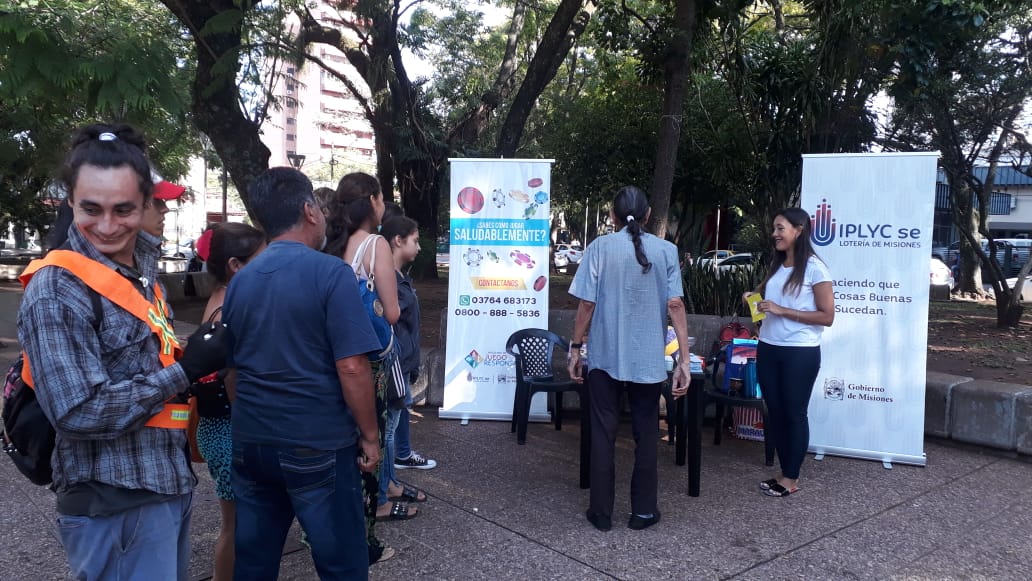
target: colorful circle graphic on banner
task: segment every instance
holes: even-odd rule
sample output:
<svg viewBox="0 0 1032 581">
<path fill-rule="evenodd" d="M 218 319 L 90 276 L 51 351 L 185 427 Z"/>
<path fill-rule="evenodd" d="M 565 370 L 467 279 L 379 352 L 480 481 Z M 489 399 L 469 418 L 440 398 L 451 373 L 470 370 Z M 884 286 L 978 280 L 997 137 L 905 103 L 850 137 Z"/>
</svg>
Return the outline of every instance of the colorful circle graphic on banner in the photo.
<svg viewBox="0 0 1032 581">
<path fill-rule="evenodd" d="M 467 213 L 474 214 L 483 209 L 485 201 L 482 193 L 477 189 L 473 187 L 466 187 L 461 189 L 457 197 L 457 202 L 460 208 Z"/>
<path fill-rule="evenodd" d="M 530 203 L 530 196 L 524 192 L 519 190 L 512 190 L 508 193 L 510 197 L 515 200 L 522 203 Z"/>
<path fill-rule="evenodd" d="M 480 266 L 483 259 L 483 256 L 480 250 L 476 248 L 468 248 L 463 254 L 463 259 L 467 265 L 474 268 Z"/>
<path fill-rule="evenodd" d="M 501 208 L 506 205 L 506 199 L 504 193 L 499 189 L 494 189 L 492 192 L 492 201 L 496 207 Z"/>
<path fill-rule="evenodd" d="M 546 277 L 542 275 L 537 278 L 533 284 L 534 291 L 539 291 L 543 290 L 547 282 Z"/>
<path fill-rule="evenodd" d="M 533 178 L 528 181 L 528 186 L 531 188 L 535 188 L 539 187 L 543 184 L 543 180 L 540 178 Z"/>
<path fill-rule="evenodd" d="M 517 266 L 523 266 L 529 269 L 535 268 L 536 262 L 531 257 L 531 256 L 519 250 L 514 250 L 510 252 L 510 257 Z"/>
</svg>

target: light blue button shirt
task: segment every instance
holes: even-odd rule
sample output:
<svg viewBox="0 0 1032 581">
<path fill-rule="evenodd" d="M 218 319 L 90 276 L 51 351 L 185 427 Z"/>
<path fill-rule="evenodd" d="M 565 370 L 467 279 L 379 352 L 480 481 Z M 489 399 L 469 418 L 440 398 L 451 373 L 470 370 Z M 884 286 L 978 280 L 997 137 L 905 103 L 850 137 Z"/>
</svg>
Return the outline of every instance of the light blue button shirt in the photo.
<svg viewBox="0 0 1032 581">
<path fill-rule="evenodd" d="M 642 233 L 641 240 L 645 255 L 652 264 L 650 271 L 642 274 L 642 266 L 637 262 L 632 238 L 625 228 L 619 232 L 599 237 L 588 246 L 570 288 L 570 294 L 582 300 L 595 303 L 587 344 L 589 369 L 603 370 L 616 380 L 640 383 L 658 383 L 667 379 L 664 355 L 668 299 L 684 296 L 676 246 L 647 233 Z"/>
</svg>

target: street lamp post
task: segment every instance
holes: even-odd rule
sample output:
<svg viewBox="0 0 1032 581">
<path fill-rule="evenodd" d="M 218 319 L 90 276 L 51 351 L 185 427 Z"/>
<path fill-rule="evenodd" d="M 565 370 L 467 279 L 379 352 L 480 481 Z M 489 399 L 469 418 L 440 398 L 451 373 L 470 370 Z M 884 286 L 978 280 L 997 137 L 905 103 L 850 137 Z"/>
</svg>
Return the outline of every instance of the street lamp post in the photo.
<svg viewBox="0 0 1032 581">
<path fill-rule="evenodd" d="M 228 176 L 225 164 L 223 164 L 222 169 L 221 183 L 222 187 L 222 222 L 228 222 Z"/>
<path fill-rule="evenodd" d="M 287 156 L 289 162 L 292 167 L 298 170 L 300 170 L 304 163 L 306 158 L 305 154 L 288 153 Z"/>
</svg>

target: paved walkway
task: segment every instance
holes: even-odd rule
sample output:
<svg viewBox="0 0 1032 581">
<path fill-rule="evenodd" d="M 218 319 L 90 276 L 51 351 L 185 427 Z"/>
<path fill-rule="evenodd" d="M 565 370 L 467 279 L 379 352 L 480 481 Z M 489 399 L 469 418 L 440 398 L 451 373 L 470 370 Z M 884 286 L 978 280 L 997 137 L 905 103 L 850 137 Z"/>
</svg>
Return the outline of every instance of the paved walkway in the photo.
<svg viewBox="0 0 1032 581">
<path fill-rule="evenodd" d="M 757 490 L 757 482 L 772 475 L 763 464 L 762 444 L 727 439 L 717 448 L 707 436 L 703 449 L 702 492 L 700 498 L 687 497 L 686 468 L 673 465 L 673 448 L 665 446 L 660 453 L 662 523 L 644 531 L 629 531 L 617 517 L 612 532 L 597 532 L 583 517 L 588 492 L 577 488 L 577 423 L 573 417 L 560 433 L 545 425 L 531 425 L 526 446 L 517 446 L 506 422 L 473 422 L 466 427 L 425 410 L 412 427 L 415 446 L 440 462 L 434 471 L 400 471 L 402 479 L 426 489 L 431 497 L 415 520 L 381 524 L 382 537 L 399 552 L 393 559 L 372 568 L 372 579 L 760 579 L 783 578 L 834 579 L 1032 579 L 1032 539 L 1027 530 L 1032 518 L 1032 463 L 983 449 L 926 441 L 927 468 L 897 465 L 886 471 L 879 463 L 831 457 L 819 463 L 808 457 L 803 469 L 802 492 L 784 499 L 765 497 Z M 63 554 L 52 525 L 54 518 L 52 494 L 25 481 L 7 460 L 0 459 L 0 507 L 6 551 L 0 552 L 0 579 L 67 579 Z M 192 578 L 205 580 L 211 572 L 211 549 L 217 532 L 218 510 L 206 470 L 198 465 L 201 482 L 194 504 Z M 633 443 L 626 423 L 618 441 L 617 515 L 626 514 Z M 316 579 L 309 552 L 299 547 L 293 534 L 285 548 L 281 579 Z M 0 284 L 0 341 L 9 342 L 17 297 Z M 14 355 L 10 347 L 0 352 L 3 361 Z"/>
</svg>

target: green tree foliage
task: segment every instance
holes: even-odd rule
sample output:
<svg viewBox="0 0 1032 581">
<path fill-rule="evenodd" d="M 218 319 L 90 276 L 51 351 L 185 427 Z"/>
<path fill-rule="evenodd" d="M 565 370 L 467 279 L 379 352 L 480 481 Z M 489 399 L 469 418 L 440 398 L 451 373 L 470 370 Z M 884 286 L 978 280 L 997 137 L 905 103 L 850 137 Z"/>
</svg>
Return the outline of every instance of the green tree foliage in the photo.
<svg viewBox="0 0 1032 581">
<path fill-rule="evenodd" d="M 1002 0 L 991 2 L 931 0 L 919 2 L 890 2 L 900 22 L 900 34 L 890 48 L 898 55 L 899 72 L 889 89 L 897 104 L 890 133 L 884 141 L 888 146 L 906 149 L 938 149 L 941 153 L 941 165 L 951 189 L 954 223 L 961 238 L 962 263 L 960 290 L 981 295 L 981 265 L 988 266 L 996 296 L 999 326 L 1014 326 L 1020 321 L 1022 310 L 1015 293 L 1003 282 L 1004 276 L 992 250 L 987 256 L 980 248 L 980 238 L 990 236 L 987 213 L 977 209 L 988 208 L 997 166 L 1013 145 L 1027 140 L 1015 122 L 1032 101 L 1032 11 L 1025 2 Z M 975 166 L 989 166 L 984 180 L 975 175 Z"/>
<path fill-rule="evenodd" d="M 746 11 L 732 13 L 725 11 L 704 41 L 701 59 L 709 65 L 694 78 L 697 92 L 715 91 L 714 83 L 725 84 L 721 97 L 701 106 L 715 108 L 691 145 L 714 164 L 714 186 L 727 192 L 727 200 L 744 217 L 746 246 L 757 246 L 766 239 L 773 216 L 781 208 L 798 203 L 803 154 L 865 151 L 875 138 L 874 117 L 868 106 L 891 70 L 892 60 L 881 50 L 872 50 L 884 33 L 885 24 L 878 0 L 842 0 L 803 2 L 774 1 L 753 3 Z"/>
<path fill-rule="evenodd" d="M 197 149 L 197 137 L 185 112 L 186 51 L 173 21 L 163 9 L 143 1 L 50 1 L 22 0 L 0 11 L 0 217 L 0 229 L 13 222 L 43 232 L 50 220 L 50 212 L 40 196 L 48 192 L 67 146 L 68 135 L 77 126 L 98 121 L 131 123 L 143 131 L 151 145 L 150 155 L 161 172 L 171 178 L 184 174 L 191 154 Z"/>
<path fill-rule="evenodd" d="M 373 127 L 377 154 L 377 177 L 385 191 L 397 186 L 407 213 L 414 218 L 433 240 L 438 229 L 447 156 L 468 153 L 477 143 L 504 102 L 507 107 L 498 140 L 498 151 L 510 157 L 515 153 L 531 111 L 590 18 L 594 3 L 581 0 L 560 0 L 554 9 L 546 7 L 534 16 L 526 4 L 516 4 L 506 29 L 504 49 L 495 61 L 490 53 L 453 51 L 460 46 L 444 29 L 451 25 L 476 39 L 477 17 L 459 10 L 457 2 L 438 2 L 450 11 L 443 25 L 429 11 L 417 12 L 414 24 L 407 29 L 402 25 L 402 13 L 417 4 L 394 0 L 361 0 L 343 7 L 358 18 L 342 13 L 339 27 L 323 24 L 306 9 L 300 12 L 302 26 L 296 42 L 304 59 L 314 63 L 351 89 Z M 473 68 L 463 70 L 463 77 L 443 78 L 441 87 L 452 86 L 451 96 L 428 95 L 421 80 L 410 77 L 400 49 L 406 43 L 425 53 L 436 53 L 458 67 L 461 62 Z M 339 48 L 369 90 L 356 86 L 344 69 L 313 55 L 320 43 Z M 534 43 L 521 43 L 527 23 L 547 22 Z M 471 55 L 490 57 L 497 68 L 492 74 L 476 77 L 486 71 Z M 521 46 L 533 47 L 522 53 Z M 483 88 L 478 99 L 473 96 Z"/>
</svg>

